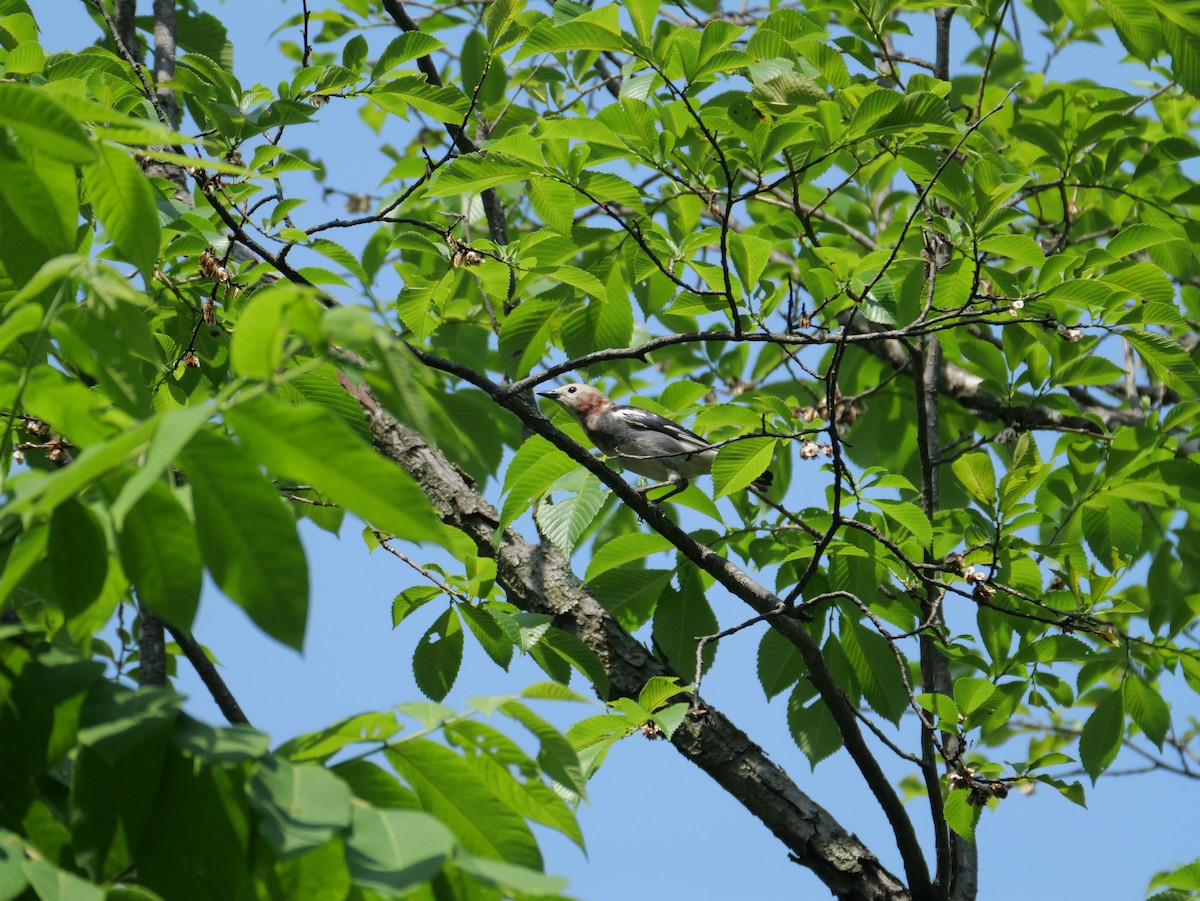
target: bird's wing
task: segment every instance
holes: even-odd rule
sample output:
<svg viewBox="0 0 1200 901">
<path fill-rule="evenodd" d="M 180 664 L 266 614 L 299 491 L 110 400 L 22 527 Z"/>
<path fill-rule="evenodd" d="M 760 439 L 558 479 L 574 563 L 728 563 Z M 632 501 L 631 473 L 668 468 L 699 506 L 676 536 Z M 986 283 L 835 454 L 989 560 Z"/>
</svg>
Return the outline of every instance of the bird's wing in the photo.
<svg viewBox="0 0 1200 901">
<path fill-rule="evenodd" d="M 673 421 L 653 412 L 632 406 L 623 405 L 612 408 L 611 412 L 621 417 L 624 422 L 634 428 L 659 433 L 674 439 L 691 450 L 699 452 L 710 449 L 712 445 L 700 436 Z"/>
</svg>

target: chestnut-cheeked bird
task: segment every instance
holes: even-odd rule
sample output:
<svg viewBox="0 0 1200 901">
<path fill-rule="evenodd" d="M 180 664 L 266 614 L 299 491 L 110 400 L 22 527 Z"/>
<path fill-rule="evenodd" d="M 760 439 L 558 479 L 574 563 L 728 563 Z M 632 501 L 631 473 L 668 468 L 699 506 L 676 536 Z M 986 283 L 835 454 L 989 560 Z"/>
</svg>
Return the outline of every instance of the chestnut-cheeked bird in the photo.
<svg viewBox="0 0 1200 901">
<path fill-rule="evenodd" d="M 615 404 L 601 391 L 587 384 L 573 383 L 539 394 L 555 401 L 575 417 L 591 441 L 606 455 L 615 458 L 625 469 L 660 482 L 639 491 L 644 492 L 670 484 L 674 489 L 657 500 L 661 502 L 684 490 L 691 479 L 710 472 L 718 450 L 699 435 L 658 414 L 632 406 Z M 751 484 L 760 490 L 765 490 L 772 484 L 773 474 L 767 470 Z"/>
</svg>

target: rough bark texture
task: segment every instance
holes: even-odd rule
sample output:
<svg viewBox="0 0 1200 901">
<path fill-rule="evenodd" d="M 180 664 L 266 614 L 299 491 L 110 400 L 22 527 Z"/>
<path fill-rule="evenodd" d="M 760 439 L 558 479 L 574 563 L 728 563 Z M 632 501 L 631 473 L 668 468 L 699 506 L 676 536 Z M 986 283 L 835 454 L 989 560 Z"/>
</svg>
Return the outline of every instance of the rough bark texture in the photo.
<svg viewBox="0 0 1200 901">
<path fill-rule="evenodd" d="M 161 687 L 166 685 L 166 662 L 164 624 L 158 617 L 141 606 L 139 614 L 139 636 L 138 681 L 140 686 Z"/>
<path fill-rule="evenodd" d="M 492 543 L 500 514 L 465 481 L 457 469 L 418 434 L 394 421 L 361 392 L 354 392 L 365 405 L 377 448 L 404 468 L 421 487 L 445 523 L 471 537 L 481 554 L 496 558 L 498 581 L 510 601 L 525 610 L 555 615 L 555 624 L 586 642 L 604 664 L 614 695 L 635 696 L 650 677 L 674 675 L 613 619 L 572 573 L 568 560 L 554 547 L 532 544 L 510 528 L 499 542 Z M 683 755 L 701 768 L 783 841 L 797 862 L 811 869 L 839 899 L 909 899 L 907 887 L 883 867 L 867 847 L 796 786 L 787 775 L 722 714 L 706 704 L 704 712 L 691 718 L 675 732 L 671 743 Z"/>
</svg>

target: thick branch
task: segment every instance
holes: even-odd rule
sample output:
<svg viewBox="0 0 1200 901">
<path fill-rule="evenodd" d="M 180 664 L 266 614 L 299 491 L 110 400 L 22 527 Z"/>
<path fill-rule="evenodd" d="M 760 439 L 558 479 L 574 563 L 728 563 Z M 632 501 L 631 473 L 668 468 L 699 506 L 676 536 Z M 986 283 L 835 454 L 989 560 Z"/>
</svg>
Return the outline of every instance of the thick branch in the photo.
<svg viewBox="0 0 1200 901">
<path fill-rule="evenodd" d="M 201 646 L 188 633 L 168 625 L 167 629 L 178 644 L 208 690 L 210 695 L 229 723 L 236 725 L 249 725 L 249 721 L 232 693 Z"/>
<path fill-rule="evenodd" d="M 154 52 L 155 84 L 159 85 L 172 79 L 175 71 L 176 37 L 175 38 L 176 22 L 175 0 L 154 0 Z M 157 94 L 161 105 L 171 127 L 179 127 L 179 106 L 172 90 L 158 87 Z"/>
<path fill-rule="evenodd" d="M 472 537 L 480 554 L 496 557 L 498 579 L 509 601 L 527 610 L 552 614 L 556 625 L 584 640 L 603 662 L 615 695 L 635 696 L 648 679 L 657 675 L 673 675 L 637 641 L 627 633 L 580 583 L 559 551 L 547 545 L 533 545 L 513 530 L 506 530 L 500 542 L 493 543 L 499 513 L 465 482 L 455 467 L 416 433 L 395 422 L 361 392 L 352 389 L 366 409 L 377 447 L 413 476 L 446 523 Z M 786 774 L 720 712 L 707 705 L 704 713 L 683 723 L 671 740 L 678 751 L 701 768 L 771 830 L 787 846 L 798 862 L 811 869 L 837 897 L 845 899 L 906 899 L 910 897 L 903 884 L 880 864 L 876 857 L 825 810 L 801 791 Z"/>
<path fill-rule="evenodd" d="M 141 687 L 162 687 L 166 685 L 166 662 L 164 628 L 163 621 L 141 605 L 139 612 L 138 644 L 139 648 L 138 665 L 138 682 Z"/>
<path fill-rule="evenodd" d="M 677 550 L 759 614 L 784 611 L 784 602 L 730 561 L 694 539 L 660 509 L 633 489 L 623 478 L 551 424 L 524 395 L 513 395 L 463 364 L 454 363 L 410 346 L 410 350 L 424 363 L 464 379 L 489 394 L 494 402 L 516 414 L 530 434 L 540 435 L 595 475 L 656 532 L 668 539 Z M 817 641 L 792 618 L 774 615 L 767 621 L 798 648 L 814 683 L 833 716 L 846 747 L 891 824 L 914 898 L 930 898 L 930 879 L 922 850 L 904 806 L 861 733 L 853 708 L 827 668 Z"/>
</svg>

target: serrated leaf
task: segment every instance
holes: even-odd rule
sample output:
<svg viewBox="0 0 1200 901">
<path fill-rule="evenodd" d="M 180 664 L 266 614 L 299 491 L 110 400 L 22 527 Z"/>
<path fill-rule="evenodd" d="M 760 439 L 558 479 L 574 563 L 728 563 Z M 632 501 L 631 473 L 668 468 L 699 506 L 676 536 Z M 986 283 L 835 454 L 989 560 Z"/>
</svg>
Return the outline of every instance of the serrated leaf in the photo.
<svg viewBox="0 0 1200 901">
<path fill-rule="evenodd" d="M 455 847 L 454 836 L 439 819 L 422 811 L 377 808 L 355 798 L 352 809 L 352 827 L 346 838 L 346 861 L 357 887 L 391 896 L 432 880 L 442 869 Z"/>
<path fill-rule="evenodd" d="M 1080 762 L 1094 783 L 1102 772 L 1114 761 L 1120 749 L 1124 732 L 1124 710 L 1122 692 L 1114 689 L 1103 699 L 1085 723 L 1079 739 L 1079 752 Z"/>
<path fill-rule="evenodd" d="M 721 497 L 748 486 L 767 471 L 774 457 L 778 443 L 777 439 L 765 437 L 753 437 L 720 446 L 712 465 L 712 473 L 715 499 Z"/>
<path fill-rule="evenodd" d="M 1195 363 L 1177 341 L 1164 335 L 1133 329 L 1125 329 L 1120 333 L 1134 348 L 1154 377 L 1187 397 L 1194 397 L 1200 389 L 1200 380 Z"/>
<path fill-rule="evenodd" d="M 548 227 L 564 235 L 569 235 L 573 227 L 577 193 L 570 187 L 552 178 L 535 177 L 529 179 L 529 199 L 535 213 Z"/>
<path fill-rule="evenodd" d="M 122 567 L 133 585 L 139 601 L 164 620 L 179 629 L 190 631 L 199 603 L 202 580 L 202 562 L 193 524 L 170 488 L 162 481 L 152 484 L 126 514 L 118 539 Z"/>
<path fill-rule="evenodd" d="M 115 147 L 103 144 L 97 146 L 96 160 L 83 168 L 84 183 L 96 215 L 122 256 L 136 265 L 149 283 L 159 250 L 161 231 L 152 189 L 144 173 L 127 153 Z"/>
<path fill-rule="evenodd" d="M 967 789 L 956 789 L 950 791 L 946 796 L 944 806 L 944 814 L 947 825 L 957 834 L 973 844 L 975 830 L 981 816 L 981 807 L 969 803 L 970 793 Z"/>
<path fill-rule="evenodd" d="M 380 55 L 371 72 L 370 80 L 374 81 L 402 63 L 428 55 L 444 46 L 444 42 L 433 36 L 420 31 L 412 31 L 403 33 L 392 40 Z"/>
<path fill-rule="evenodd" d="M 505 495 L 498 532 L 502 533 L 504 529 L 547 492 L 553 484 L 566 474 L 577 468 L 577 464 L 564 453 L 539 436 L 535 436 L 520 446 L 506 470 L 503 489 Z"/>
<path fill-rule="evenodd" d="M 289 406 L 264 395 L 226 410 L 226 421 L 262 462 L 277 473 L 295 478 L 361 517 L 377 529 L 415 541 L 445 541 L 443 526 L 434 514 L 425 495 L 409 475 L 398 466 L 380 455 L 339 419 L 314 405 Z"/>
<path fill-rule="evenodd" d="M 585 581 L 590 582 L 602 574 L 614 568 L 658 552 L 669 550 L 672 546 L 668 540 L 659 534 L 650 532 L 630 532 L 618 536 L 593 549 L 592 556 L 586 572 Z"/>
<path fill-rule="evenodd" d="M 535 518 L 544 535 L 567 556 L 571 555 L 579 539 L 588 529 L 605 500 L 607 490 L 597 477 L 580 468 L 564 475 L 553 487 L 552 491 L 569 492 L 550 503 L 551 494 L 542 497 L 535 510 Z"/>
<path fill-rule="evenodd" d="M 952 463 L 952 469 L 969 495 L 986 507 L 991 507 L 996 501 L 996 479 L 991 459 L 986 452 L 977 452 L 964 455 Z"/>
<path fill-rule="evenodd" d="M 824 701 L 818 698 L 805 706 L 800 702 L 801 696 L 795 689 L 788 703 L 788 727 L 794 741 L 809 760 L 811 768 L 815 770 L 817 764 L 840 749 L 843 744 L 842 736 L 832 715 Z"/>
<path fill-rule="evenodd" d="M 654 615 L 653 636 L 656 645 L 665 653 L 673 668 L 685 681 L 690 682 L 695 678 L 697 659 L 697 637 L 714 634 L 719 630 L 719 625 L 697 576 L 693 570 L 681 575 L 681 590 L 664 591 L 659 599 Z M 717 649 L 715 643 L 709 642 L 704 649 L 703 667 L 705 671 L 711 666 Z"/>
<path fill-rule="evenodd" d="M 1152 686 L 1131 674 L 1126 677 L 1122 686 L 1122 693 L 1124 708 L 1133 720 L 1153 743 L 1161 750 L 1167 733 L 1170 727 L 1170 710 L 1165 700 Z"/>
<path fill-rule="evenodd" d="M 897 523 L 914 537 L 918 543 L 924 546 L 929 546 L 933 540 L 933 532 L 931 524 L 923 511 L 914 504 L 908 502 L 873 499 L 869 502 L 881 509 L 885 516 Z"/>
<path fill-rule="evenodd" d="M 764 633 L 758 647 L 757 660 L 757 672 L 760 683 L 768 700 L 776 696 L 797 682 L 806 670 L 803 660 L 795 644 L 774 629 L 768 629 Z"/>
<path fill-rule="evenodd" d="M 435 701 L 442 701 L 449 692 L 457 678 L 462 661 L 464 640 L 458 615 L 454 607 L 448 607 L 429 628 L 418 643 L 413 656 L 413 672 L 417 685 L 425 696 Z"/>
<path fill-rule="evenodd" d="M 490 153 L 486 156 L 478 154 L 469 154 L 458 157 L 436 171 L 425 191 L 429 197 L 449 197 L 466 193 L 477 194 L 489 188 L 527 179 L 536 174 L 532 165 L 526 161 L 501 153 Z"/>
<path fill-rule="evenodd" d="M 394 599 L 392 607 L 392 625 L 395 629 L 412 613 L 428 602 L 443 594 L 443 590 L 439 586 L 429 585 L 416 585 L 403 590 Z"/>
<path fill-rule="evenodd" d="M 91 163 L 97 156 L 97 147 L 90 142 L 80 124 L 44 90 L 11 82 L 0 83 L 0 124 L 10 127 L 23 141 L 55 158 L 77 164 Z"/>
</svg>

